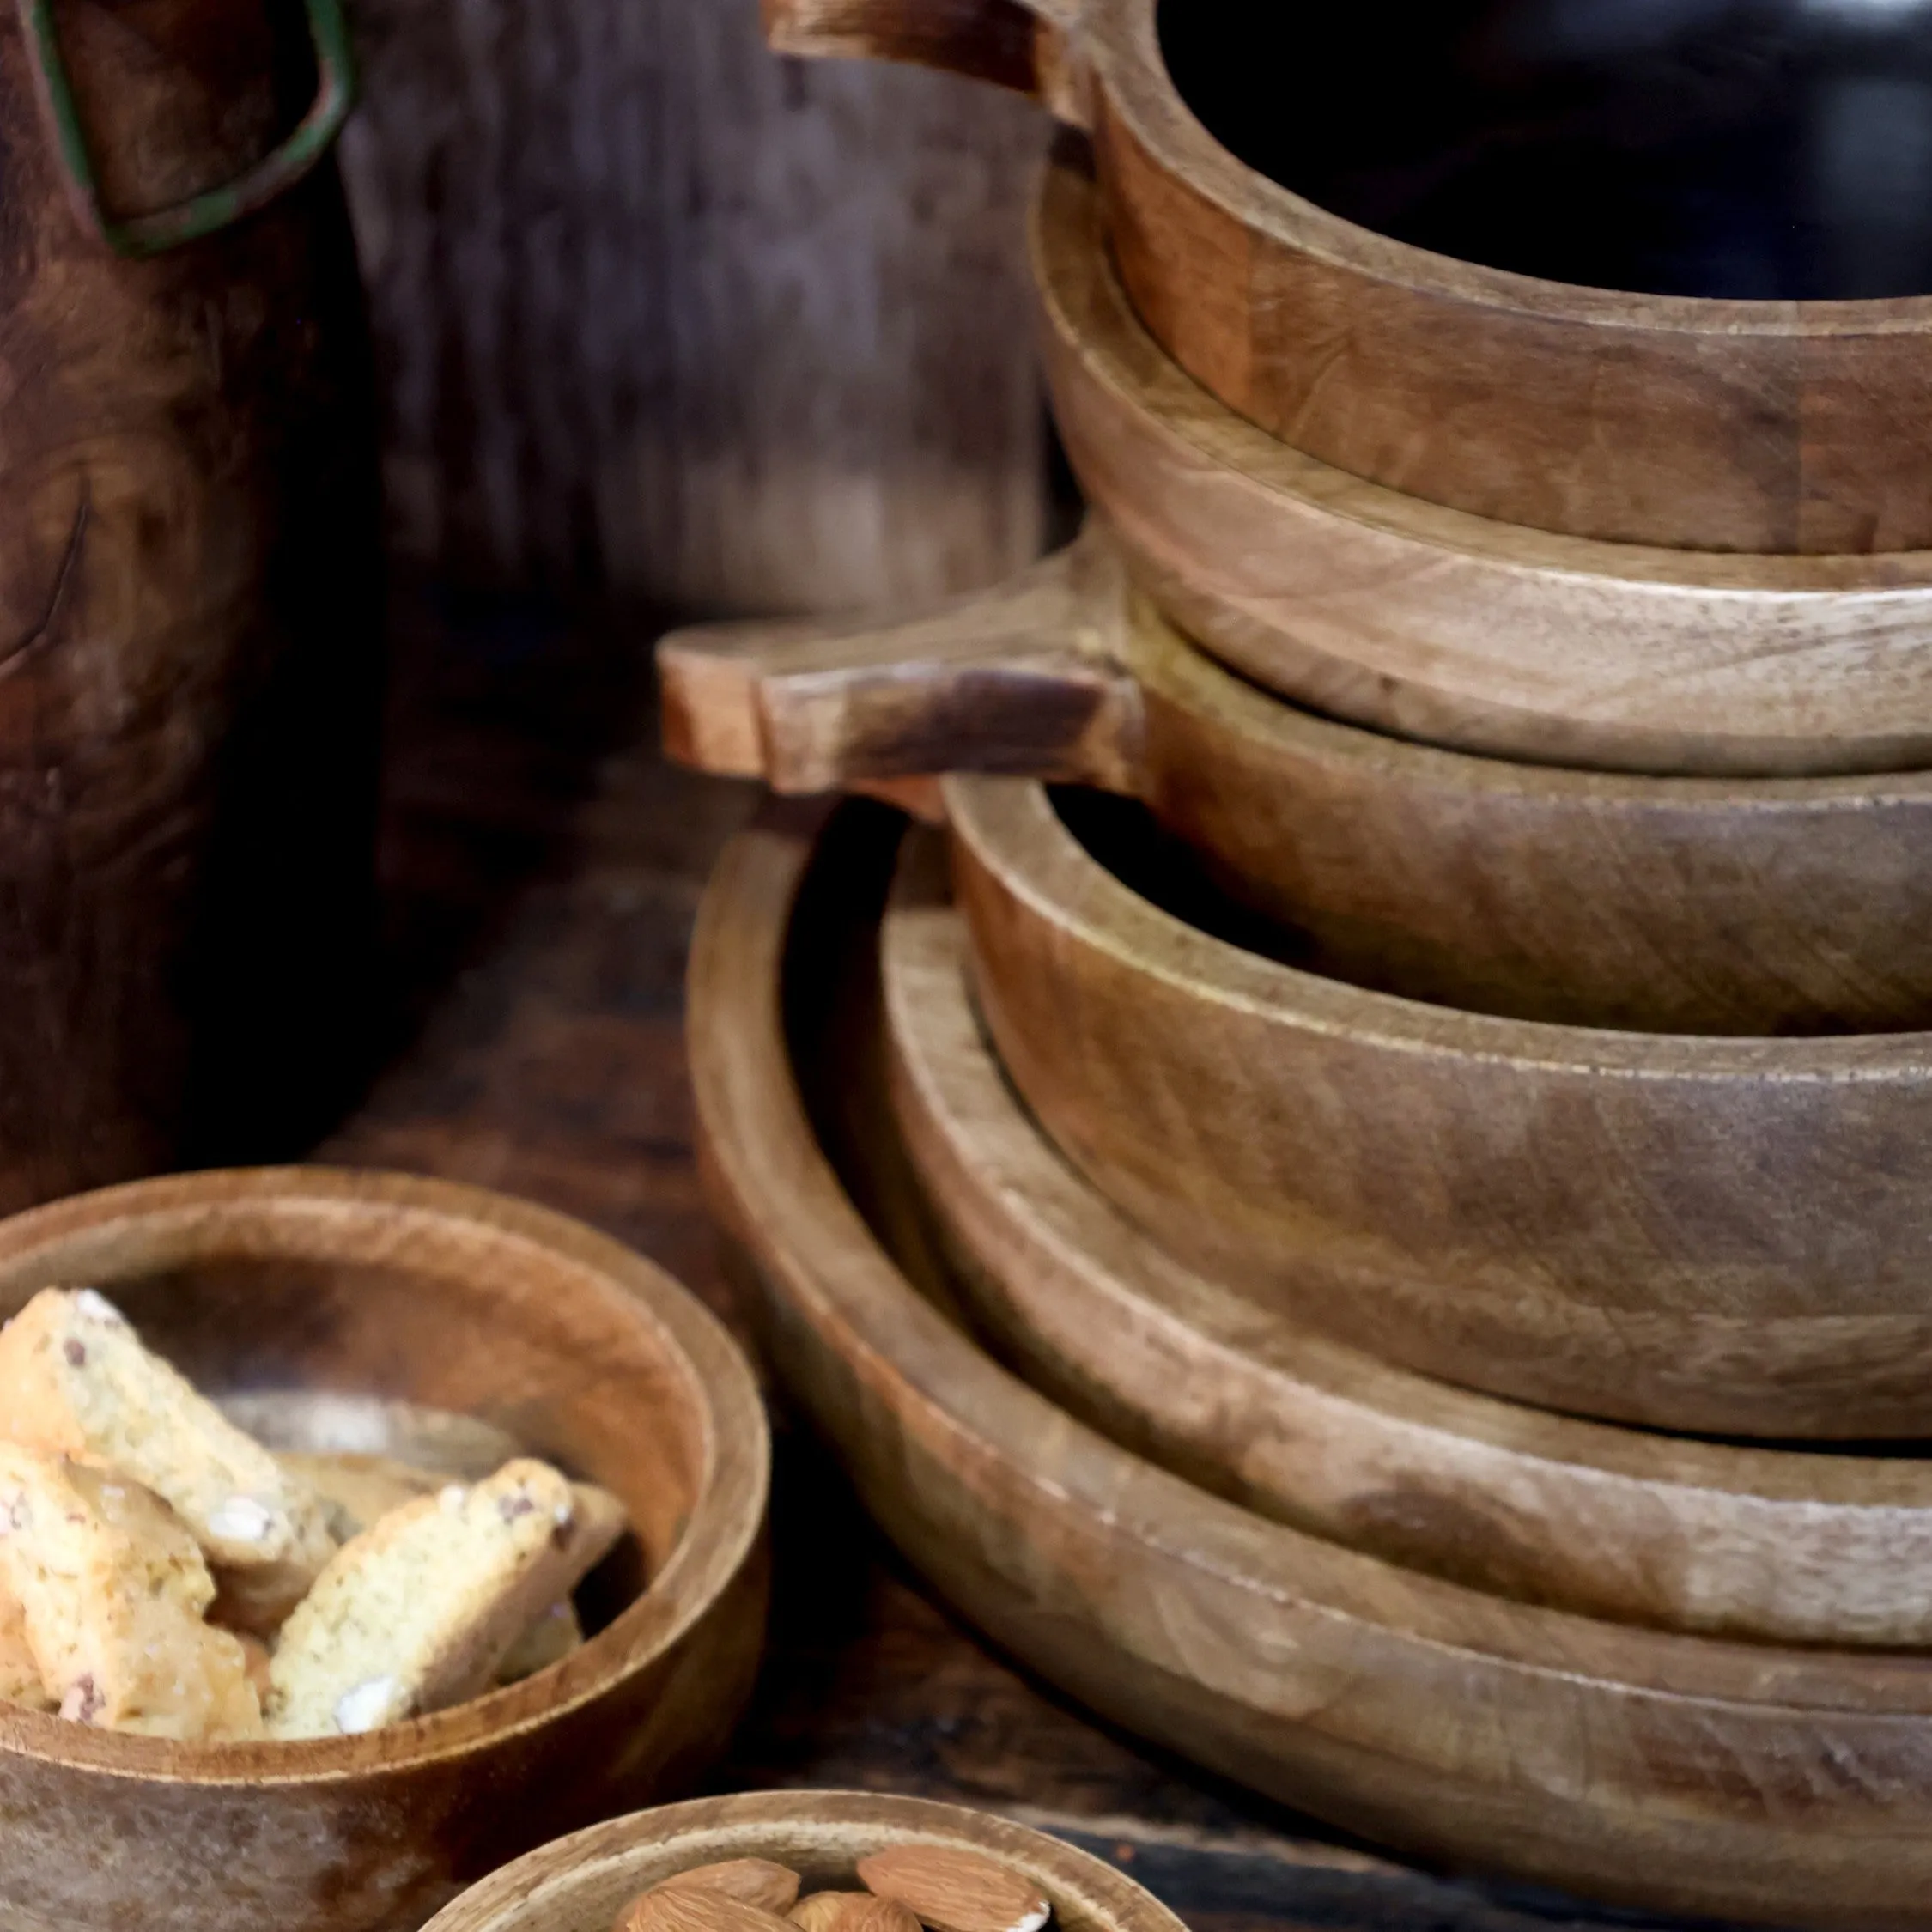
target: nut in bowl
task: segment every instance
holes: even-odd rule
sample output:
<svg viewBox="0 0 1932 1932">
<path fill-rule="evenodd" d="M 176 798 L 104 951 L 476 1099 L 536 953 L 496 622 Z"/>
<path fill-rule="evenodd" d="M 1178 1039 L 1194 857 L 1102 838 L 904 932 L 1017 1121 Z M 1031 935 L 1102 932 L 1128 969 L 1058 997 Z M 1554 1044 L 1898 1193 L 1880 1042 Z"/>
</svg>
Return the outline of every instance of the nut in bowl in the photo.
<svg viewBox="0 0 1932 1932">
<path fill-rule="evenodd" d="M 191 1176 L 101 1191 L 0 1223 L 0 1492 L 10 1528 L 0 1547 L 0 1767 L 9 1844 L 0 1867 L 0 1927 L 413 1929 L 457 1891 L 528 1844 L 676 1788 L 720 1745 L 749 1688 L 763 1629 L 769 1436 L 749 1368 L 714 1320 L 651 1264 L 574 1221 L 482 1191 L 395 1176 L 292 1170 Z M 112 1561 L 159 1581 L 134 1643 Z M 46 1549 L 52 1527 L 82 1540 L 89 1590 L 60 1577 L 76 1552 Z M 135 1668 L 153 1647 L 184 1667 Z"/>
<path fill-rule="evenodd" d="M 426 1932 L 1184 1932 L 1180 1922 L 1140 1886 L 1091 1854 L 1005 1819 L 923 1800 L 871 1794 L 787 1790 L 698 1801 L 619 1819 L 536 1850 L 488 1879 L 438 1915 Z"/>
</svg>

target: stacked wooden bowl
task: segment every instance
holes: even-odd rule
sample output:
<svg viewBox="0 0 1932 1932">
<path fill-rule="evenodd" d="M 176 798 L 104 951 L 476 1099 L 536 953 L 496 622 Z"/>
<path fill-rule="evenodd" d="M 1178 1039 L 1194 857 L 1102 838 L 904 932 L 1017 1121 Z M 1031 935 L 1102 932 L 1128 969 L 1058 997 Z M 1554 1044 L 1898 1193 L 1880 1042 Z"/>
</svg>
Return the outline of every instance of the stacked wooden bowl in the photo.
<svg viewBox="0 0 1932 1932">
<path fill-rule="evenodd" d="M 924 57 L 1032 88 L 1093 134 L 1048 170 L 1032 234 L 1049 384 L 1093 517 L 1074 546 L 993 593 L 890 623 L 751 626 L 675 635 L 661 651 L 672 750 L 788 792 L 876 790 L 946 823 L 951 861 L 846 807 L 819 848 L 769 828 L 726 863 L 694 969 L 694 1064 L 720 1206 L 782 1336 L 779 1356 L 894 1534 L 999 1638 L 1109 1712 L 1291 1801 L 1399 1844 L 1667 1908 L 1827 1923 L 1922 1922 L 1911 1842 L 1931 1805 L 1932 1309 L 1932 576 L 1910 398 L 1932 389 L 1932 301 L 1916 292 L 1771 301 L 1672 290 L 1625 295 L 1456 261 L 1325 212 L 1242 163 L 1206 130 L 1267 147 L 1185 25 L 1147 0 L 1096 0 L 1062 16 L 799 0 L 778 10 L 781 45 Z M 1812 74 L 1868 58 L 1820 27 Z"/>
</svg>

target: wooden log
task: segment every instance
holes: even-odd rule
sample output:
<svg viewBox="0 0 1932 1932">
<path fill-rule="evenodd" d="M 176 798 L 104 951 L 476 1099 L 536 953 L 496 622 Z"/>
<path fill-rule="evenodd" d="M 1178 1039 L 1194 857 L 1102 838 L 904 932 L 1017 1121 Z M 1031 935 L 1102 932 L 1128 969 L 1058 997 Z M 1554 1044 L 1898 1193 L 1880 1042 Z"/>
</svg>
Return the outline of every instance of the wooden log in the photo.
<svg viewBox="0 0 1932 1932">
<path fill-rule="evenodd" d="M 1919 485 L 1919 421 L 1932 374 L 1932 320 L 1922 295 L 1797 302 L 1628 293 L 1477 265 L 1357 225 L 1249 167 L 1207 130 L 1212 83 L 1183 99 L 1163 58 L 1156 0 L 1092 0 L 1078 9 L 1037 4 L 1035 52 L 1022 82 L 1093 133 L 1111 245 L 1133 303 L 1155 336 L 1199 383 L 1240 414 L 1334 467 L 1427 501 L 1510 523 L 1616 542 L 1706 550 L 1838 554 L 1932 548 L 1932 508 Z M 775 0 L 774 33 L 788 50 L 956 63 L 965 71 L 987 71 L 989 43 L 1013 41 L 1012 0 L 993 0 L 934 36 L 917 1 Z M 1291 67 L 1302 54 L 1286 30 L 1240 10 L 1213 16 L 1222 35 L 1206 72 L 1242 88 L 1257 60 Z M 1300 112 L 1334 112 L 1327 95 L 1373 85 L 1373 70 L 1314 79 Z"/>
<path fill-rule="evenodd" d="M 855 1067 L 837 1009 L 863 997 L 864 940 L 874 929 L 893 844 L 847 819 L 811 865 L 809 841 L 770 825 L 742 839 L 715 875 L 693 955 L 691 1048 L 700 1124 L 719 1210 L 754 1287 L 787 1382 L 842 1456 L 870 1509 L 925 1575 L 1003 1649 L 1114 1720 L 1273 1796 L 1365 1835 L 1458 1868 L 1486 1867 L 1650 1909 L 1788 1924 L 1915 1926 L 1932 1866 L 1923 1814 L 1932 1790 L 1932 1679 L 1922 1660 L 1730 1643 L 1627 1628 L 1509 1602 L 1381 1562 L 1250 1515 L 1103 1440 L 1000 1369 L 935 1308 L 855 1207 L 853 1193 L 898 1192 L 897 1155 Z"/>
</svg>

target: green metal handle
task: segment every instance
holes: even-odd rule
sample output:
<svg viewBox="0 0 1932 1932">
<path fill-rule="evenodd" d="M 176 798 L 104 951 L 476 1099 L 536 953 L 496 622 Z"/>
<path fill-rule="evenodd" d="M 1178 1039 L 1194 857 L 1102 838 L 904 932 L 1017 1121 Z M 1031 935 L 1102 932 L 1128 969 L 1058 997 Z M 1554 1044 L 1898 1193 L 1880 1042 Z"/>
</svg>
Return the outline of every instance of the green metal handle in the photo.
<svg viewBox="0 0 1932 1932">
<path fill-rule="evenodd" d="M 152 256 L 210 234 L 259 210 L 300 180 L 324 157 L 353 106 L 355 82 L 349 33 L 339 0 L 305 0 L 319 83 L 315 100 L 296 128 L 276 149 L 235 179 L 167 209 L 121 220 L 110 219 L 101 205 L 99 186 L 63 58 L 52 14 L 54 0 L 19 0 L 43 109 L 51 125 L 77 212 L 86 226 L 118 254 L 133 258 Z"/>
</svg>

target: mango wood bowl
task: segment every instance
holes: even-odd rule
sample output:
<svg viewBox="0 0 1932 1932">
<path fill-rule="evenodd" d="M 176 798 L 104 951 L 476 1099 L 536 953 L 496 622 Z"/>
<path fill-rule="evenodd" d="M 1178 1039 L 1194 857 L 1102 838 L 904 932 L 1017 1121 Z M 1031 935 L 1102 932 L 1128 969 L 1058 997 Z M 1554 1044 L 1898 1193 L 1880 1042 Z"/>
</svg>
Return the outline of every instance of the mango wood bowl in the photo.
<svg viewBox="0 0 1932 1932">
<path fill-rule="evenodd" d="M 1107 252 L 1097 194 L 1086 173 L 1064 159 L 1044 173 L 1030 242 L 1047 367 L 1060 434 L 1089 501 L 1102 509 L 1135 578 L 1182 629 L 1257 683 L 1332 717 L 1468 751 L 1577 767 L 1678 774 L 1798 775 L 1902 769 L 1932 762 L 1932 556 L 1923 551 L 1834 557 L 1707 554 L 1562 537 L 1448 510 L 1338 470 L 1272 437 L 1212 398 L 1169 357 L 1133 312 Z"/>
<path fill-rule="evenodd" d="M 93 1284 L 113 1298 L 148 1340 L 208 1390 L 263 1406 L 278 1391 L 296 1414 L 320 1406 L 378 1427 L 394 1402 L 477 1418 L 621 1496 L 634 1534 L 585 1588 L 608 1623 L 560 1667 L 471 1704 L 365 1735 L 289 1742 L 189 1746 L 95 1730 L 16 1710 L 0 1714 L 0 1924 L 102 1932 L 405 1932 L 470 1882 L 532 1844 L 690 1780 L 722 1742 L 748 1691 L 763 1635 L 769 1434 L 749 1366 L 719 1324 L 660 1270 L 617 1242 L 558 1214 L 477 1189 L 395 1175 L 295 1169 L 200 1174 L 127 1185 L 65 1200 L 0 1223 L 0 1315 L 50 1284 Z"/>
<path fill-rule="evenodd" d="M 811 792 L 951 769 L 1077 780 L 1139 797 L 1236 896 L 1280 928 L 1288 955 L 1311 969 L 1414 999 L 1522 1018 L 1651 1031 L 1759 1036 L 1917 1029 L 1932 1018 L 1932 770 L 1883 777 L 1668 779 L 1510 762 L 1408 743 L 1321 717 L 1257 690 L 1193 646 L 1128 584 L 1108 531 L 1097 526 L 1068 550 L 995 590 L 909 618 L 726 625 L 673 634 L 659 647 L 669 748 L 703 769 L 760 775 L 782 792 Z"/>
<path fill-rule="evenodd" d="M 1334 1341 L 1288 1315 L 1246 1303 L 1165 1255 L 1059 1157 L 1012 1091 L 979 1026 L 969 999 L 964 933 L 945 895 L 936 844 L 921 841 L 905 859 L 881 943 L 893 1110 L 954 1276 L 977 1322 L 1033 1385 L 1117 1442 L 1259 1513 L 1352 1547 L 1516 1599 L 1654 1625 L 1778 1642 L 1911 1647 L 1932 1645 L 1932 1461 L 1757 1448 L 1605 1426 L 1498 1401 L 1420 1376 Z"/>
<path fill-rule="evenodd" d="M 1919 23 L 1908 11 L 1881 21 L 1795 1 L 1715 19 L 1731 43 L 1678 50 L 1669 37 L 1715 16 L 1688 8 L 1619 45 L 1584 9 L 1467 1 L 1411 21 L 1191 0 L 970 0 L 938 12 L 923 0 L 775 0 L 767 21 L 781 52 L 909 58 L 1029 90 L 1092 136 L 1109 243 L 1136 307 L 1170 355 L 1212 394 L 1268 431 L 1339 469 L 1419 498 L 1510 523 L 1612 541 L 1714 551 L 1853 553 L 1932 548 L 1932 500 L 1921 486 L 1924 399 L 1932 374 L 1932 319 L 1921 225 L 1899 240 L 1916 250 L 1909 289 L 1859 300 L 1874 283 L 1850 259 L 1767 300 L 1723 279 L 1605 285 L 1618 269 L 1589 256 L 1607 229 L 1558 184 L 1546 206 L 1509 233 L 1584 245 L 1584 259 L 1533 273 L 1474 264 L 1443 234 L 1420 245 L 1346 218 L 1347 184 L 1311 180 L 1354 149 L 1363 189 L 1439 179 L 1473 154 L 1533 193 L 1550 177 L 1518 137 L 1538 138 L 1539 98 L 1514 126 L 1443 120 L 1467 29 L 1516 33 L 1502 64 L 1567 45 L 1630 58 L 1621 110 L 1656 126 L 1660 94 L 1680 131 L 1716 132 L 1741 64 L 1830 88 L 1850 39 L 1864 76 L 1912 87 Z M 1779 234 L 1815 240 L 1827 258 L 1866 232 L 1884 181 L 1826 167 L 1813 179 L 1826 201 L 1767 216 Z M 1789 131 L 1744 191 L 1804 174 Z M 1664 183 L 1666 215 L 1686 215 L 1699 191 L 1688 179 Z M 1790 124 L 1832 116 L 1833 99 L 1795 102 Z M 1708 54 L 1716 59 L 1705 103 L 1685 104 Z M 1438 137 L 1401 153 L 1405 133 L 1434 122 Z M 1285 171 L 1269 149 L 1298 151 Z"/>
<path fill-rule="evenodd" d="M 1381 1561 L 1242 1511 L 1100 1437 L 995 1364 L 946 1313 L 877 1082 L 876 938 L 899 828 L 876 807 L 847 806 L 814 859 L 809 834 L 769 819 L 728 851 L 705 905 L 692 966 L 692 1064 L 713 1194 L 790 1386 L 845 1460 L 870 1510 L 932 1583 L 1008 1651 L 1104 1715 L 1267 1794 L 1410 1852 L 1458 1865 L 1487 1867 L 1665 1911 L 1850 1927 L 1922 1926 L 1932 1857 L 1932 1663 L 1920 1658 L 1746 1645 L 1604 1623 L 1510 1602 Z"/>
<path fill-rule="evenodd" d="M 1771 1437 L 1899 1438 L 1932 1434 L 1932 1034 L 1777 1041 L 1705 1039 L 1564 1028 L 1470 1014 L 1371 993 L 1279 963 L 1207 929 L 1212 908 L 1196 898 L 1184 920 L 1144 894 L 1167 888 L 1137 829 L 1095 823 L 1091 794 L 1072 793 L 1094 856 L 1041 786 L 1012 780 L 946 780 L 959 901 L 973 938 L 976 999 L 1006 1071 L 1041 1125 L 1099 1189 L 1170 1248 L 1246 1297 L 1424 1373 L 1552 1408 L 1665 1428 Z"/>
<path fill-rule="evenodd" d="M 1144 1889 L 1105 1862 L 1058 1839 L 985 1813 L 920 1799 L 840 1791 L 784 1790 L 696 1801 L 656 1809 L 598 1826 L 526 1855 L 447 1906 L 426 1932 L 606 1932 L 624 1902 L 664 1879 L 701 1864 L 744 1858 L 771 1859 L 800 1874 L 805 1890 L 859 1890 L 854 1868 L 860 1858 L 890 1847 L 917 1844 L 974 1851 L 995 1858 L 1036 1883 L 1054 1908 L 1054 1922 L 1066 1932 L 1184 1932 L 1181 1923 Z"/>
</svg>

